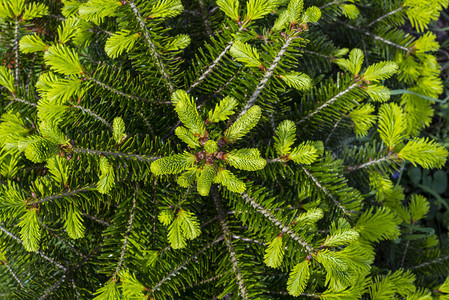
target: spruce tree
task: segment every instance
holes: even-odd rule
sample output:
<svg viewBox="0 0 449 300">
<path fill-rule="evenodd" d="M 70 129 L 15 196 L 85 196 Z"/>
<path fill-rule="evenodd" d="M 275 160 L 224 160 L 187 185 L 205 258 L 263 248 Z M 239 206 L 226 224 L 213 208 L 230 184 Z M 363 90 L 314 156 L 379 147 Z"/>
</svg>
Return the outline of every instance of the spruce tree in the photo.
<svg viewBox="0 0 449 300">
<path fill-rule="evenodd" d="M 3 299 L 286 299 L 449 299 L 449 252 L 434 229 L 426 226 L 425 218 L 431 207 L 425 196 L 404 191 L 399 179 L 409 165 L 432 169 L 445 166 L 448 150 L 420 134 L 432 121 L 434 103 L 443 89 L 435 53 L 440 48 L 429 26 L 449 4 L 447 0 L 191 0 L 43 0 L 0 0 L 0 55 L 4 64 L 0 68 L 0 294 Z"/>
</svg>

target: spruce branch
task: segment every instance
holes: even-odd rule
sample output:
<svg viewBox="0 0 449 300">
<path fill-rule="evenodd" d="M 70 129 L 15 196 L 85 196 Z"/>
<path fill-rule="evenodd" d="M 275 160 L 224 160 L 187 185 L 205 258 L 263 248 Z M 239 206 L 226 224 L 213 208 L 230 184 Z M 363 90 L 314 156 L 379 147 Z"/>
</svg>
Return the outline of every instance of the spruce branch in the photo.
<svg viewBox="0 0 449 300">
<path fill-rule="evenodd" d="M 420 269 L 418 268 L 426 267 L 433 264 L 437 264 L 443 262 L 447 260 L 449 260 L 449 255 L 446 256 L 437 258 L 437 259 L 430 261 L 425 262 L 411 267 L 407 269 L 411 270 Z"/>
<path fill-rule="evenodd" d="M 282 291 L 270 291 L 268 292 L 269 294 L 278 295 L 291 296 L 288 292 Z M 302 293 L 298 296 L 302 296 L 314 298 L 318 299 L 321 298 L 319 294 Z"/>
<path fill-rule="evenodd" d="M 335 58 L 334 57 L 322 54 L 317 52 L 304 49 L 303 48 L 302 52 L 305 53 L 313 55 L 324 58 L 331 61 Z"/>
<path fill-rule="evenodd" d="M 89 192 L 90 191 L 95 190 L 96 186 L 97 185 L 89 185 L 87 186 L 63 193 L 53 195 L 42 198 L 37 200 L 36 202 L 30 203 L 31 204 L 37 203 L 42 204 L 47 202 L 66 197 L 75 196 L 81 193 Z"/>
<path fill-rule="evenodd" d="M 359 86 L 358 85 L 357 83 L 354 83 L 352 84 L 344 90 L 339 93 L 333 97 L 317 108 L 312 112 L 307 115 L 300 120 L 295 123 L 297 125 L 307 120 L 312 117 L 318 113 L 322 110 L 330 105 L 344 95 L 353 89 Z"/>
<path fill-rule="evenodd" d="M 356 170 L 365 168 L 369 167 L 373 165 L 379 164 L 383 162 L 392 160 L 394 158 L 391 156 L 387 156 L 374 160 L 373 160 L 363 164 L 355 166 L 348 166 L 347 168 L 348 172 L 351 172 Z"/>
<path fill-rule="evenodd" d="M 132 94 L 129 94 L 119 90 L 111 86 L 106 84 L 95 78 L 91 77 L 86 77 L 86 78 L 102 88 L 122 97 L 137 101 L 148 102 L 152 102 L 160 104 L 171 104 L 171 102 L 169 101 L 163 101 L 151 100 L 144 98 L 139 97 Z"/>
<path fill-rule="evenodd" d="M 7 260 L 4 260 L 0 262 L 2 264 L 6 266 L 9 272 L 10 272 L 14 279 L 15 279 L 22 289 L 26 290 L 23 284 L 20 279 L 19 279 L 17 274 L 14 273 L 14 272 L 8 263 Z"/>
<path fill-rule="evenodd" d="M 158 67 L 159 71 L 162 75 L 165 83 L 169 89 L 170 93 L 174 93 L 175 89 L 171 80 L 170 76 L 167 71 L 162 61 L 162 59 L 156 49 L 156 46 L 150 37 L 149 30 L 144 21 L 141 15 L 140 11 L 134 2 L 131 0 L 128 2 L 140 26 L 150 50 L 150 52 Z"/>
<path fill-rule="evenodd" d="M 57 262 L 53 259 L 49 257 L 40 251 L 38 249 L 37 251 L 33 251 L 38 254 L 43 258 L 62 270 L 66 271 L 68 268 Z M 2 226 L 0 224 L 0 230 L 12 238 L 17 242 L 23 245 L 23 244 L 22 240 L 21 240 L 6 229 Z"/>
<path fill-rule="evenodd" d="M 281 59 L 286 52 L 291 43 L 294 39 L 294 37 L 288 37 L 274 59 L 272 63 L 259 83 L 248 101 L 243 109 L 239 115 L 237 119 L 238 120 L 251 108 L 265 87 L 268 81 L 273 74 L 275 69 L 281 60 Z"/>
<path fill-rule="evenodd" d="M 224 236 L 220 236 L 220 237 L 216 239 L 199 250 L 189 257 L 169 273 L 165 276 L 157 283 L 149 290 L 153 293 L 162 285 L 173 276 L 186 265 L 193 260 L 193 259 L 207 250 L 224 239 Z"/>
<path fill-rule="evenodd" d="M 80 153 L 89 155 L 94 156 L 107 156 L 115 158 L 120 158 L 140 161 L 145 162 L 151 162 L 155 160 L 160 159 L 160 157 L 156 156 L 151 156 L 141 155 L 129 153 L 118 152 L 106 151 L 90 149 L 74 147 L 70 149 L 75 153 Z"/>
<path fill-rule="evenodd" d="M 39 299 L 39 300 L 43 300 L 47 298 L 49 296 L 66 280 L 67 276 L 71 275 L 72 285 L 76 290 L 76 286 L 74 284 L 73 277 L 77 270 L 88 261 L 96 254 L 99 249 L 100 248 L 95 248 L 89 255 L 85 256 L 84 257 L 82 261 L 81 261 L 76 265 L 69 268 L 66 268 L 64 273 L 58 281 L 54 283 L 51 287 L 46 290 Z"/>
<path fill-rule="evenodd" d="M 152 126 L 148 120 L 145 116 L 140 110 L 139 113 L 139 114 L 143 120 L 145 124 L 148 128 L 149 130 L 151 135 L 154 136 L 155 136 L 155 134 Z"/>
<path fill-rule="evenodd" d="M 12 94 L 13 98 L 14 101 L 23 103 L 30 106 L 35 107 L 37 107 L 37 104 L 35 103 L 33 103 L 18 97 L 14 94 Z"/>
<path fill-rule="evenodd" d="M 157 197 L 157 184 L 158 186 L 157 178 L 155 178 L 153 182 L 153 202 L 152 200 L 153 207 L 153 211 L 152 230 L 152 240 L 154 244 L 156 240 L 156 230 L 157 212 L 158 208 L 157 206 L 158 202 Z"/>
<path fill-rule="evenodd" d="M 312 246 L 303 241 L 294 231 L 285 225 L 277 218 L 261 205 L 259 204 L 252 198 L 246 193 L 242 193 L 241 195 L 245 202 L 249 204 L 258 212 L 263 215 L 268 219 L 284 233 L 286 233 L 294 240 L 304 248 L 308 254 L 308 255 L 312 255 L 315 251 Z"/>
<path fill-rule="evenodd" d="M 228 227 L 226 222 L 226 218 L 223 212 L 223 209 L 217 194 L 217 187 L 214 185 L 211 192 L 218 215 L 219 220 L 223 233 L 227 248 L 229 252 L 230 258 L 233 268 L 233 272 L 235 273 L 237 282 L 239 289 L 240 294 L 243 299 L 248 299 L 248 295 L 246 286 L 244 282 L 238 262 L 237 256 L 234 248 L 232 244 L 232 235 Z"/>
<path fill-rule="evenodd" d="M 299 164 L 299 165 L 304 172 L 315 184 L 319 189 L 323 191 L 325 195 L 327 195 L 340 210 L 348 217 L 350 217 L 349 213 L 343 206 L 336 198 L 336 197 L 329 192 L 327 188 L 318 181 L 302 164 Z"/>
<path fill-rule="evenodd" d="M 85 258 L 88 257 L 79 251 L 69 243 L 59 236 L 53 232 L 53 230 L 41 220 L 39 220 L 39 222 L 49 233 L 51 237 L 54 237 L 61 242 L 67 247 L 75 253 L 83 258 Z"/>
<path fill-rule="evenodd" d="M 49 296 L 64 282 L 66 278 L 66 274 L 63 274 L 60 279 L 56 282 L 50 287 L 46 290 L 44 292 L 38 299 L 39 300 L 43 300 L 47 298 Z"/>
<path fill-rule="evenodd" d="M 246 238 L 236 235 L 232 235 L 232 238 L 238 240 L 240 240 L 246 242 L 257 244 L 264 246 L 267 246 L 267 244 L 258 240 Z"/>
<path fill-rule="evenodd" d="M 71 280 L 73 289 L 74 289 L 76 298 L 78 300 L 80 299 L 80 296 L 77 286 L 76 286 L 74 278 L 72 276 Z"/>
<path fill-rule="evenodd" d="M 405 246 L 404 251 L 402 255 L 400 266 L 400 268 L 403 268 L 405 260 L 408 250 L 408 249 L 410 245 L 410 239 L 408 239 Z M 412 229 L 410 227 L 409 232 L 410 235 L 412 233 Z"/>
<path fill-rule="evenodd" d="M 334 125 L 330 132 L 326 138 L 326 140 L 324 142 L 325 146 L 328 143 L 331 137 L 336 130 L 338 126 L 343 119 L 344 118 L 339 118 L 339 119 Z"/>
<path fill-rule="evenodd" d="M 211 28 L 210 23 L 208 19 L 208 14 L 204 4 L 204 0 L 198 0 L 198 1 L 201 11 L 202 18 L 205 26 L 206 32 L 206 33 L 209 37 L 211 34 Z"/>
<path fill-rule="evenodd" d="M 130 217 L 128 221 L 128 226 L 125 234 L 125 238 L 123 244 L 119 260 L 115 271 L 113 275 L 112 274 L 112 278 L 115 278 L 118 273 L 119 273 L 124 260 L 125 255 L 127 248 L 129 238 L 131 231 L 131 230 L 135 216 L 136 210 L 136 204 L 137 196 L 139 192 L 139 185 L 137 184 L 134 192 L 132 205 L 130 213 Z"/>
<path fill-rule="evenodd" d="M 264 159 L 268 162 L 266 163 L 274 163 L 281 162 L 285 162 L 285 160 L 280 158 L 273 158 L 271 159 Z"/>
<path fill-rule="evenodd" d="M 390 16 L 399 12 L 404 9 L 404 6 L 400 6 L 400 7 L 385 14 L 379 17 L 368 24 L 367 27 L 370 27 L 375 24 Z"/>
<path fill-rule="evenodd" d="M 336 22 L 343 25 L 348 28 L 359 32 L 375 39 L 384 43 L 392 46 L 405 51 L 408 53 L 410 52 L 410 49 L 406 47 L 402 46 L 391 41 L 374 34 L 368 31 L 366 31 L 346 23 L 338 20 Z"/>
<path fill-rule="evenodd" d="M 220 274 L 209 278 L 201 281 L 199 282 L 184 288 L 182 289 L 185 290 L 196 287 L 197 286 L 211 282 L 216 280 L 222 277 L 228 273 L 227 271 L 225 274 Z"/>
<path fill-rule="evenodd" d="M 90 215 L 84 212 L 82 212 L 82 214 L 83 216 L 92 220 L 98 223 L 108 227 L 112 225 L 111 224 L 103 220 L 98 218 L 98 217 Z"/>
<path fill-rule="evenodd" d="M 18 18 L 15 19 L 14 34 L 14 42 L 13 47 L 15 51 L 15 77 L 16 85 L 19 81 L 19 35 L 18 37 L 19 31 L 19 25 L 20 23 Z"/>
<path fill-rule="evenodd" d="M 89 109 L 78 105 L 74 104 L 71 103 L 72 107 L 79 109 L 82 113 L 89 115 L 93 117 L 102 123 L 112 131 L 113 130 L 113 126 L 103 118 L 96 113 Z"/>
<path fill-rule="evenodd" d="M 322 10 L 327 7 L 338 4 L 339 6 L 341 3 L 341 1 L 337 0 L 330 2 L 323 5 L 318 8 L 321 10 Z"/>
<path fill-rule="evenodd" d="M 188 88 L 187 93 L 190 93 L 192 89 L 193 89 L 203 81 L 205 80 L 208 75 L 212 72 L 233 45 L 235 41 L 231 40 L 226 46 L 223 50 L 216 58 L 213 62 L 201 76 Z M 237 34 L 241 32 L 244 28 L 245 27 L 241 26 L 240 27 L 237 32 Z"/>
</svg>

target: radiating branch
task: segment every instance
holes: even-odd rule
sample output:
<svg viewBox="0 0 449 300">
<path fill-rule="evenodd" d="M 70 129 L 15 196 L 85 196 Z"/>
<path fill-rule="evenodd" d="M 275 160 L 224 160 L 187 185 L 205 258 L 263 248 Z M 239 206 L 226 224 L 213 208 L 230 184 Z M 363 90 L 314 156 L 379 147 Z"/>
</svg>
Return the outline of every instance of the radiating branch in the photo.
<svg viewBox="0 0 449 300">
<path fill-rule="evenodd" d="M 56 282 L 42 294 L 42 296 L 37 299 L 42 300 L 43 300 L 47 298 L 49 296 L 64 282 L 66 278 L 66 274 L 63 274 L 60 279 Z"/>
<path fill-rule="evenodd" d="M 14 101 L 23 103 L 30 106 L 37 107 L 37 104 L 35 103 L 33 103 L 18 97 L 14 94 L 13 95 L 13 99 Z"/>
<path fill-rule="evenodd" d="M 315 115 L 330 105 L 344 95 L 353 89 L 358 86 L 357 83 L 354 83 L 352 84 L 344 90 L 339 93 L 333 97 L 317 108 L 312 112 L 304 117 L 300 120 L 295 123 L 297 125 L 307 120 Z"/>
<path fill-rule="evenodd" d="M 336 130 L 338 126 L 343 119 L 344 118 L 340 118 L 334 125 L 329 134 L 324 142 L 324 145 L 326 145 L 330 139 L 333 134 Z"/>
<path fill-rule="evenodd" d="M 125 235 L 124 243 L 123 244 L 119 261 L 116 268 L 115 272 L 111 278 L 115 278 L 116 274 L 118 274 L 120 270 L 123 263 L 125 254 L 126 252 L 130 234 L 133 223 L 135 217 L 136 209 L 136 202 L 138 195 L 139 190 L 139 186 L 140 185 L 136 184 L 136 188 L 134 192 L 132 205 L 130 213 L 130 217 L 128 221 L 128 226 Z"/>
<path fill-rule="evenodd" d="M 66 241 L 53 232 L 53 230 L 43 222 L 41 221 L 43 220 L 39 220 L 39 222 L 50 234 L 50 236 L 54 237 L 61 242 L 75 253 L 80 256 L 84 258 L 87 256 L 85 255 L 79 251 L 74 247 Z"/>
<path fill-rule="evenodd" d="M 360 169 L 366 168 L 371 166 L 374 165 L 379 164 L 386 161 L 392 160 L 394 158 L 391 156 L 388 156 L 384 157 L 374 160 L 368 162 L 357 166 L 349 166 L 345 168 L 350 172 Z"/>
<path fill-rule="evenodd" d="M 223 50 L 216 58 L 213 62 L 199 78 L 191 85 L 187 91 L 187 93 L 190 93 L 193 88 L 194 88 L 207 78 L 206 77 L 216 68 L 216 67 L 232 46 L 234 44 L 234 40 L 231 40 L 226 46 Z M 245 27 L 240 26 L 237 33 L 240 33 L 244 28 Z"/>
<path fill-rule="evenodd" d="M 96 113 L 89 109 L 75 104 L 72 104 L 72 107 L 74 107 L 78 109 L 83 113 L 91 116 L 102 123 L 112 131 L 113 130 L 113 126 L 107 121 Z"/>
<path fill-rule="evenodd" d="M 208 15 L 207 10 L 205 7 L 204 2 L 203 0 L 198 0 L 202 14 L 202 18 L 205 26 L 206 32 L 206 33 L 209 37 L 211 34 L 211 28 L 210 23 L 208 19 Z"/>
<path fill-rule="evenodd" d="M 242 237 L 237 235 L 232 235 L 233 240 L 234 239 L 241 240 L 241 241 L 253 243 L 258 244 L 264 246 L 268 245 L 267 244 L 258 240 L 247 238 Z"/>
<path fill-rule="evenodd" d="M 211 194 L 213 198 L 216 210 L 218 214 L 218 218 L 223 232 L 226 245 L 228 249 L 233 270 L 236 276 L 236 279 L 239 289 L 240 296 L 244 299 L 249 299 L 247 289 L 242 276 L 237 257 L 235 250 L 232 244 L 232 235 L 228 227 L 226 222 L 226 218 L 223 212 L 223 209 L 217 194 L 217 189 L 215 185 L 211 188 Z"/>
<path fill-rule="evenodd" d="M 314 250 L 311 246 L 301 239 L 293 230 L 288 227 L 281 221 L 264 207 L 258 203 L 246 193 L 242 193 L 241 195 L 245 202 L 249 204 L 258 212 L 263 215 L 268 219 L 284 233 L 286 233 L 294 240 L 299 244 L 307 251 L 309 255 L 313 254 Z"/>
<path fill-rule="evenodd" d="M 143 120 L 145 124 L 148 128 L 152 136 L 155 137 L 155 134 L 152 126 L 148 120 L 142 112 L 140 110 L 139 114 Z"/>
<path fill-rule="evenodd" d="M 88 218 L 98 223 L 108 227 L 112 225 L 110 223 L 98 218 L 95 216 L 90 215 L 84 212 L 82 212 L 82 214 L 83 216 Z"/>
<path fill-rule="evenodd" d="M 43 294 L 39 299 L 39 300 L 43 300 L 45 299 L 49 296 L 65 281 L 66 277 L 70 274 L 73 276 L 79 268 L 83 265 L 95 255 L 99 249 L 99 247 L 95 248 L 90 254 L 84 257 L 82 261 L 81 261 L 76 265 L 69 268 L 66 268 L 64 273 L 59 280 L 44 292 Z M 74 283 L 73 277 L 71 279 L 72 285 L 74 288 L 78 299 L 78 292 Z"/>
<path fill-rule="evenodd" d="M 39 199 L 36 203 L 42 204 L 47 202 L 66 197 L 74 196 L 78 194 L 91 191 L 95 189 L 96 187 L 96 185 L 91 185 L 84 187 L 70 191 L 64 192 L 66 193 L 57 194 L 49 196 Z M 31 203 L 29 204 L 33 204 L 35 203 Z"/>
<path fill-rule="evenodd" d="M 304 50 L 306 49 L 302 50 L 302 52 L 313 55 L 321 57 L 329 60 L 333 60 L 334 58 L 334 57 L 326 55 L 316 52 L 308 50 Z"/>
<path fill-rule="evenodd" d="M 173 276 L 186 265 L 196 257 L 217 243 L 223 240 L 225 236 L 221 236 L 205 246 L 196 252 L 179 265 L 173 270 L 168 274 L 160 281 L 156 284 L 150 289 L 152 293 L 162 285 Z"/>
<path fill-rule="evenodd" d="M 171 104 L 171 102 L 169 101 L 157 101 L 139 97 L 131 94 L 128 94 L 104 83 L 95 78 L 91 77 L 87 77 L 89 80 L 106 90 L 110 91 L 113 93 L 123 97 L 126 98 L 137 101 L 148 102 L 152 102 L 160 104 Z"/>
<path fill-rule="evenodd" d="M 275 69 L 281 60 L 281 59 L 286 52 L 292 41 L 293 41 L 294 37 L 288 37 L 285 41 L 282 47 L 278 53 L 277 54 L 272 63 L 266 72 L 264 76 L 254 91 L 252 95 L 245 106 L 242 111 L 239 115 L 237 119 L 238 119 L 246 113 L 253 105 L 265 87 L 268 81 L 271 77 L 273 74 Z"/>
<path fill-rule="evenodd" d="M 78 300 L 80 299 L 80 296 L 77 286 L 76 286 L 74 278 L 72 276 L 71 283 L 72 281 L 72 286 L 75 292 L 76 298 Z"/>
<path fill-rule="evenodd" d="M 324 194 L 328 196 L 333 202 L 345 215 L 349 216 L 349 212 L 345 209 L 341 203 L 337 200 L 335 196 L 330 193 L 327 188 L 318 181 L 303 165 L 300 164 L 300 166 L 304 172 L 315 184 L 318 188 L 324 192 Z"/>
<path fill-rule="evenodd" d="M 118 152 L 106 151 L 90 149 L 73 147 L 72 149 L 74 153 L 81 153 L 90 155 L 95 156 L 111 156 L 109 157 L 128 159 L 141 161 L 144 162 L 151 162 L 160 158 L 160 157 L 142 155 L 127 153 Z"/>
<path fill-rule="evenodd" d="M 25 288 L 22 282 L 21 281 L 12 269 L 6 260 L 2 261 L 1 260 L 1 264 L 5 265 L 9 271 L 12 275 L 14 279 L 15 279 L 22 289 L 26 289 Z"/>
<path fill-rule="evenodd" d="M 275 163 L 280 162 L 284 162 L 286 161 L 280 158 L 273 158 L 271 159 L 266 159 L 267 163 Z"/>
<path fill-rule="evenodd" d="M 159 71 L 162 75 L 165 83 L 168 87 L 171 94 L 175 91 L 173 84 L 169 75 L 162 61 L 162 59 L 156 49 L 156 46 L 150 37 L 149 31 L 139 10 L 134 2 L 130 0 L 129 2 L 128 2 L 140 26 L 150 50 L 150 52 L 158 67 Z"/>
<path fill-rule="evenodd" d="M 379 17 L 367 25 L 367 27 L 370 27 L 375 24 L 392 15 L 395 14 L 400 11 L 404 9 L 404 6 L 402 6 L 398 8 L 383 15 Z"/>
<path fill-rule="evenodd" d="M 422 263 L 418 265 L 413 266 L 407 269 L 411 270 L 414 270 L 420 268 L 429 266 L 433 264 L 438 264 L 443 262 L 447 260 L 449 260 L 449 255 L 443 257 L 441 257 L 434 260 Z"/>
<path fill-rule="evenodd" d="M 337 20 L 336 22 L 340 23 L 341 24 L 350 29 L 352 29 L 368 36 L 380 41 L 384 43 L 392 46 L 405 51 L 408 53 L 410 50 L 409 48 L 402 46 L 391 41 L 374 34 L 368 31 L 366 31 L 348 24 L 344 22 Z"/>
<path fill-rule="evenodd" d="M 270 291 L 268 292 L 269 294 L 278 295 L 291 296 L 288 292 L 282 291 Z M 315 298 L 320 298 L 320 295 L 318 294 L 302 293 L 299 295 L 301 296 Z"/>
<path fill-rule="evenodd" d="M 20 64 L 19 57 L 20 59 L 19 54 L 19 25 L 20 23 L 18 18 L 15 19 L 14 34 L 14 41 L 13 46 L 15 53 L 15 81 L 17 85 L 19 82 L 19 62 Z"/>
<path fill-rule="evenodd" d="M 57 262 L 53 259 L 49 257 L 40 251 L 38 250 L 34 252 L 38 254 L 42 257 L 57 267 L 65 271 L 67 270 L 67 267 L 66 267 L 61 264 Z M 19 243 L 23 245 L 23 244 L 22 240 L 21 240 L 3 227 L 3 226 L 0 225 L 0 230 L 15 240 Z"/>
</svg>

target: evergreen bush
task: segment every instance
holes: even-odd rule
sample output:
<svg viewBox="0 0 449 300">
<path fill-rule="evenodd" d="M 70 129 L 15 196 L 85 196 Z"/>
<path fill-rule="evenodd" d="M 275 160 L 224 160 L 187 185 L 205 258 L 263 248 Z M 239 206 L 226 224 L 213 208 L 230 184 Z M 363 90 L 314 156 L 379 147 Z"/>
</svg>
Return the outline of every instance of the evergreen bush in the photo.
<svg viewBox="0 0 449 300">
<path fill-rule="evenodd" d="M 42 1 L 0 0 L 1 112 L 0 135 L 0 293 L 3 299 L 299 299 L 449 299 L 449 251 L 433 227 L 427 227 L 425 218 L 432 206 L 424 196 L 403 191 L 400 181 L 404 168 L 411 165 L 429 169 L 444 167 L 449 151 L 419 133 L 432 122 L 433 106 L 443 88 L 435 53 L 439 46 L 428 27 L 448 4 L 449 0 L 185 0 L 48 0 Z"/>
</svg>

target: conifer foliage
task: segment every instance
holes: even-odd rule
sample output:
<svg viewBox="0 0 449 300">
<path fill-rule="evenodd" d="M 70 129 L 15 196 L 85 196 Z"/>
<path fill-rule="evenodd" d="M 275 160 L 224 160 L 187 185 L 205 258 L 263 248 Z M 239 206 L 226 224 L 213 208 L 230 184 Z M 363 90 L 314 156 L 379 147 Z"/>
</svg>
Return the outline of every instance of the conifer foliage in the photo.
<svg viewBox="0 0 449 300">
<path fill-rule="evenodd" d="M 428 27 L 449 4 L 447 0 L 316 0 L 199 0 L 195 1 L 173 0 L 0 0 L 0 55 L 3 63 L 0 67 L 0 296 L 5 299 L 299 299 L 445 299 L 449 297 L 449 251 L 441 245 L 434 228 L 426 227 L 425 219 L 430 210 L 430 201 L 420 194 L 406 194 L 394 175 L 413 165 L 428 169 L 444 167 L 449 151 L 419 133 L 432 121 L 434 103 L 443 89 L 435 54 L 439 46 Z"/>
</svg>

